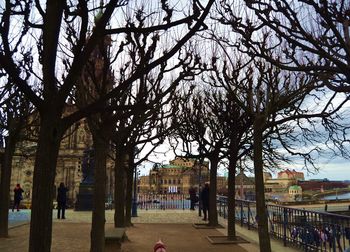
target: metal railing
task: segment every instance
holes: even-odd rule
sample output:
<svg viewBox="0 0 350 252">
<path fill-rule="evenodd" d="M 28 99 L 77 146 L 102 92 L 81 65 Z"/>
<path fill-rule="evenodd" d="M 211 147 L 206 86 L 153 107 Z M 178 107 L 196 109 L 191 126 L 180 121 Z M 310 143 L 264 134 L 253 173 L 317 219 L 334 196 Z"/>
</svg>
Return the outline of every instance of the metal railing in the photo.
<svg viewBox="0 0 350 252">
<path fill-rule="evenodd" d="M 159 209 L 163 210 L 170 209 L 180 209 L 184 210 L 186 209 L 190 209 L 190 204 L 189 195 L 183 194 L 138 194 L 137 197 L 137 205 L 139 209 L 151 210 L 152 209 Z"/>
<path fill-rule="evenodd" d="M 318 251 L 341 252 L 350 247 L 350 216 L 339 215 L 335 214 L 292 208 L 270 204 L 266 204 L 268 217 L 269 231 L 271 236 L 276 238 L 282 240 L 285 246 L 296 246 L 306 251 Z M 235 213 L 236 222 L 240 223 L 241 226 L 245 226 L 249 229 L 257 228 L 256 205 L 255 201 L 237 200 L 236 198 Z M 218 196 L 217 201 L 218 214 L 224 218 L 227 218 L 227 197 L 222 196 Z"/>
</svg>

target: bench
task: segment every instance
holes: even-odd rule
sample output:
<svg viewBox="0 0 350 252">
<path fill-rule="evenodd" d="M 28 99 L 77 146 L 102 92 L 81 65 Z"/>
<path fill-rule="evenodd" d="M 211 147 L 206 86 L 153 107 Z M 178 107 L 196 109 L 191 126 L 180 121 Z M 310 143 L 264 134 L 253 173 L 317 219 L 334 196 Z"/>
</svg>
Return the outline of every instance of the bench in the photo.
<svg viewBox="0 0 350 252">
<path fill-rule="evenodd" d="M 121 245 L 121 244 L 126 238 L 126 232 L 125 234 L 126 229 L 124 228 L 110 228 L 105 230 L 105 247 L 106 251 L 120 251 Z"/>
</svg>

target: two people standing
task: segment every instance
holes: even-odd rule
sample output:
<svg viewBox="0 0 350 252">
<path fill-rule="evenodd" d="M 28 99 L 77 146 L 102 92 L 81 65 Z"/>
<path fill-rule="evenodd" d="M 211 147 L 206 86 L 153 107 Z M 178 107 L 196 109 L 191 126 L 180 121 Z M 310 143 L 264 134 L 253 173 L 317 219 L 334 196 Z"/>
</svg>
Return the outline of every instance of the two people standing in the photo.
<svg viewBox="0 0 350 252">
<path fill-rule="evenodd" d="M 19 209 L 21 200 L 23 200 L 23 198 L 22 194 L 24 191 L 20 186 L 20 184 L 17 184 L 13 191 L 14 191 L 14 202 L 12 210 L 12 213 L 16 207 L 17 211 L 21 211 Z"/>
<path fill-rule="evenodd" d="M 67 200 L 67 191 L 70 190 L 66 187 L 65 187 L 64 183 L 60 183 L 60 185 L 57 190 L 57 210 L 58 208 L 57 215 L 57 219 L 61 219 L 59 218 L 65 219 L 65 212 Z"/>
</svg>

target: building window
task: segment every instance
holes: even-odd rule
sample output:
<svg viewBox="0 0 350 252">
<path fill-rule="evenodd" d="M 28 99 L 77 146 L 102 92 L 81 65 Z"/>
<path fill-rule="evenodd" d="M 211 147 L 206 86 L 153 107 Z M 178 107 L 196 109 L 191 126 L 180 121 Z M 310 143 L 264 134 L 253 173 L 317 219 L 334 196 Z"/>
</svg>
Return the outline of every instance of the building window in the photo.
<svg viewBox="0 0 350 252">
<path fill-rule="evenodd" d="M 170 180 L 169 178 L 168 183 L 171 184 L 171 179 Z"/>
</svg>

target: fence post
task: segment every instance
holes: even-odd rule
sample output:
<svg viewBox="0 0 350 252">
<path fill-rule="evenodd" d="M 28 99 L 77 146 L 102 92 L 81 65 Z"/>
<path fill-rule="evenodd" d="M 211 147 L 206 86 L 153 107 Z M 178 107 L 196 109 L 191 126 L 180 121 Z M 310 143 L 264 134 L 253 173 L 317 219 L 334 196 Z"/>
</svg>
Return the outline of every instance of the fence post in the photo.
<svg viewBox="0 0 350 252">
<path fill-rule="evenodd" d="M 183 210 L 185 210 L 185 196 L 183 193 L 181 197 L 182 197 L 182 204 L 183 202 L 182 206 L 183 204 Z"/>
<path fill-rule="evenodd" d="M 250 230 L 250 203 L 248 200 L 247 205 L 248 212 L 247 215 L 247 222 L 248 230 Z"/>
<path fill-rule="evenodd" d="M 243 201 L 240 201 L 240 212 L 241 224 L 242 228 L 244 224 L 243 213 Z"/>
<path fill-rule="evenodd" d="M 226 216 L 227 204 L 227 197 L 225 202 L 224 200 L 223 203 L 223 216 L 225 220 L 227 216 L 227 214 Z"/>
<path fill-rule="evenodd" d="M 283 218 L 283 240 L 284 246 L 287 246 L 287 229 L 288 223 L 287 208 L 284 207 L 283 210 L 284 217 Z"/>
<path fill-rule="evenodd" d="M 332 234 L 333 244 L 332 248 L 333 252 L 336 252 L 337 248 L 336 250 L 337 247 L 336 238 L 337 233 L 336 233 L 337 231 L 334 223 L 332 226 Z"/>
</svg>

